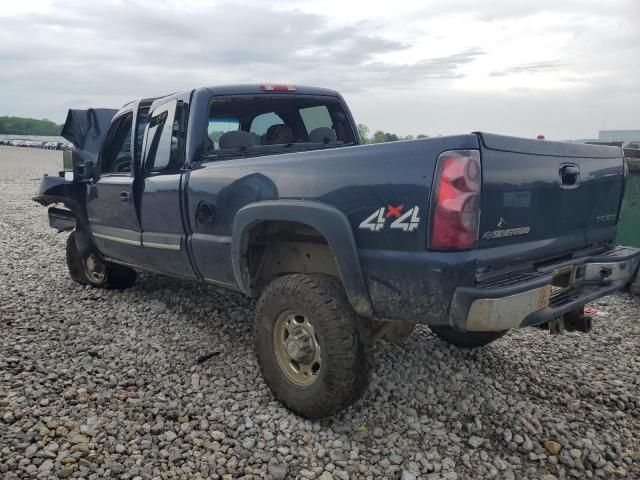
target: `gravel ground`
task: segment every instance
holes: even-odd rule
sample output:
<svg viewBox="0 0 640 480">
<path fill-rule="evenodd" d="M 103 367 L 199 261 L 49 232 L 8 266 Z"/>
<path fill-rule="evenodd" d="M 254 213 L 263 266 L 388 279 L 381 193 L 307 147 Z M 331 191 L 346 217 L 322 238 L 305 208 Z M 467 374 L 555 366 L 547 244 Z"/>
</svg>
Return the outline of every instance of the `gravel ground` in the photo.
<svg viewBox="0 0 640 480">
<path fill-rule="evenodd" d="M 640 474 L 640 300 L 623 293 L 594 304 L 606 315 L 597 319 L 592 334 L 567 334 L 556 338 L 537 330 L 519 330 L 483 349 L 462 352 L 440 342 L 425 328 L 420 328 L 403 348 L 381 342 L 376 348 L 377 364 L 372 385 L 364 399 L 334 419 L 314 423 L 297 417 L 275 402 L 259 374 L 251 339 L 254 302 L 232 292 L 144 273 L 134 288 L 123 292 L 92 290 L 73 283 L 67 275 L 64 257 L 65 235 L 48 228 L 46 210 L 30 201 L 43 172 L 54 173 L 62 162 L 60 153 L 0 146 L 0 318 L 0 477 L 6 480 L 18 478 L 286 478 L 384 478 L 471 479 L 638 478 Z M 219 354 L 199 363 L 198 358 L 209 353 Z"/>
</svg>

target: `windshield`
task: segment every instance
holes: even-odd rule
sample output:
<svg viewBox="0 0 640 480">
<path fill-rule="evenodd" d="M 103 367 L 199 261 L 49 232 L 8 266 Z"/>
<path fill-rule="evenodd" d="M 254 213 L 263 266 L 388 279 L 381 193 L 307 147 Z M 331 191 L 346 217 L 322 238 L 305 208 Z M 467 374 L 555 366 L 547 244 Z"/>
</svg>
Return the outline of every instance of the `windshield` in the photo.
<svg viewBox="0 0 640 480">
<path fill-rule="evenodd" d="M 213 100 L 209 112 L 207 131 L 208 144 L 205 156 L 209 159 L 234 156 L 248 156 L 342 146 L 354 143 L 355 137 L 347 115 L 340 101 L 334 97 L 281 95 L 250 97 L 220 97 Z"/>
</svg>

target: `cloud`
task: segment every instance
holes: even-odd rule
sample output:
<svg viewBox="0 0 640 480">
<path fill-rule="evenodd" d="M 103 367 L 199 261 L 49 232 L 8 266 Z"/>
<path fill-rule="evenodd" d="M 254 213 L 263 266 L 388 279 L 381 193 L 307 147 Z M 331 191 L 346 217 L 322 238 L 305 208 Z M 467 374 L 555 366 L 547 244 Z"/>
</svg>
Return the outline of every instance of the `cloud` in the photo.
<svg viewBox="0 0 640 480">
<path fill-rule="evenodd" d="M 452 133 L 466 130 L 468 119 L 484 119 L 487 115 L 504 120 L 503 127 L 491 129 L 513 134 L 539 130 L 532 98 L 562 99 L 553 115 L 558 138 L 568 136 L 577 129 L 597 130 L 603 119 L 632 129 L 637 121 L 628 106 L 640 96 L 640 9 L 636 0 L 614 0 L 604 8 L 600 0 L 540 0 L 533 2 L 454 0 L 433 1 L 407 0 L 393 8 L 385 0 L 370 0 L 366 7 L 342 0 L 308 0 L 271 4 L 256 0 L 234 1 L 187 0 L 180 2 L 138 0 L 122 2 L 59 0 L 39 8 L 3 9 L 0 13 L 0 113 L 45 117 L 61 122 L 68 107 L 117 106 L 137 97 L 154 96 L 201 86 L 236 83 L 281 82 L 327 86 L 342 91 L 351 102 L 358 121 L 399 133 Z"/>
<path fill-rule="evenodd" d="M 566 64 L 552 61 L 547 61 L 545 62 L 538 62 L 515 65 L 496 71 L 490 72 L 489 75 L 495 77 L 510 75 L 515 74 L 532 73 L 545 72 L 551 70 L 556 70 L 562 67 L 566 66 Z"/>
<path fill-rule="evenodd" d="M 600 0 L 547 0 L 525 1 L 503 0 L 491 0 L 491 2 L 479 2 L 475 0 L 449 0 L 440 4 L 440 2 L 427 4 L 422 10 L 423 14 L 436 15 L 463 14 L 485 21 L 493 21 L 515 19 L 520 19 L 545 13 L 557 15 L 561 14 L 582 15 L 597 15 L 602 18 L 619 16 L 621 11 L 627 11 L 637 8 L 637 0 L 607 0 L 606 5 Z"/>
<path fill-rule="evenodd" d="M 108 4 L 84 3 L 71 6 L 60 4 L 51 13 L 24 15 L 4 20 L 1 35 L 0 58 L 7 67 L 0 74 L 4 81 L 24 81 L 26 71 L 42 71 L 44 81 L 54 80 L 50 87 L 66 90 L 70 83 L 77 89 L 94 85 L 85 83 L 85 69 L 97 77 L 108 78 L 116 90 L 125 92 L 132 75 L 137 77 L 165 75 L 170 78 L 178 72 L 190 71 L 211 72 L 212 81 L 218 76 L 213 72 L 235 68 L 240 72 L 269 71 L 269 66 L 285 66 L 293 71 L 301 69 L 355 66 L 371 60 L 378 54 L 393 52 L 406 48 L 403 44 L 372 34 L 367 34 L 354 27 L 329 27 L 326 17 L 295 11 L 276 11 L 263 7 L 251 7 L 249 12 L 241 4 L 221 4 L 213 8 L 182 9 L 177 6 L 151 7 L 137 3 Z M 32 36 L 22 35 L 26 30 L 37 33 Z M 75 82 L 77 74 L 83 78 L 82 82 Z"/>
<path fill-rule="evenodd" d="M 0 79 L 7 90 L 20 91 L 27 97 L 31 91 L 46 91 L 53 95 L 79 97 L 149 95 L 196 86 L 193 80 L 213 83 L 246 82 L 255 79 L 317 82 L 322 77 L 330 86 L 355 92 L 385 84 L 413 84 L 430 79 L 458 78 L 463 74 L 459 68 L 483 53 L 478 48 L 408 64 L 395 64 L 379 60 L 379 56 L 403 51 L 408 45 L 368 30 L 366 25 L 333 26 L 327 16 L 294 10 L 273 10 L 261 4 L 250 6 L 231 3 L 185 8 L 172 4 L 120 3 L 116 4 L 65 2 L 55 4 L 47 13 L 32 13 L 1 19 L 0 48 Z"/>
</svg>

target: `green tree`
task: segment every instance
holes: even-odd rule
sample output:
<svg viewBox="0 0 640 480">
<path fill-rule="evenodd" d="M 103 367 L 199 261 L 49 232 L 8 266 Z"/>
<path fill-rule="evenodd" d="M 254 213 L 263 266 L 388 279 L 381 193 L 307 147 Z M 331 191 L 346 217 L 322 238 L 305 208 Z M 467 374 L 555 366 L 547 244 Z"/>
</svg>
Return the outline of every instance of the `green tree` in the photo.
<svg viewBox="0 0 640 480">
<path fill-rule="evenodd" d="M 362 144 L 366 144 L 369 143 L 369 135 L 370 131 L 369 127 L 364 124 L 358 124 L 357 127 L 359 136 L 362 143 Z"/>
<path fill-rule="evenodd" d="M 30 118 L 2 116 L 4 117 L 0 117 L 0 134 L 31 135 L 60 135 L 62 129 L 62 125 L 58 125 L 51 121 L 46 119 L 41 120 Z"/>
<path fill-rule="evenodd" d="M 377 130 L 374 132 L 372 137 L 369 137 L 370 130 L 366 125 L 362 124 L 358 124 L 358 130 L 362 139 L 367 138 L 367 143 L 380 143 L 391 142 L 401 140 L 412 140 L 416 138 L 418 139 L 429 138 L 429 136 L 422 134 L 420 134 L 415 137 L 413 135 L 401 136 L 394 133 L 386 132 L 381 130 Z"/>
<path fill-rule="evenodd" d="M 382 130 L 377 130 L 373 135 L 372 140 L 371 138 L 371 143 L 383 143 L 386 141 L 385 132 L 381 131 Z"/>
</svg>

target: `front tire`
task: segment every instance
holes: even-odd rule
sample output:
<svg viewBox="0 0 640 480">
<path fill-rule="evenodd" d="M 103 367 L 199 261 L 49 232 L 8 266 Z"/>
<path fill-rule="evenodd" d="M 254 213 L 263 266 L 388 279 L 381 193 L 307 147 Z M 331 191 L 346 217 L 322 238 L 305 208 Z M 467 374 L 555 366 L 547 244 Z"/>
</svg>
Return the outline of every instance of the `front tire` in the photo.
<svg viewBox="0 0 640 480">
<path fill-rule="evenodd" d="M 97 252 L 90 250 L 86 255 L 81 255 L 76 242 L 77 231 L 73 231 L 68 237 L 66 247 L 66 261 L 69 273 L 72 279 L 76 282 L 82 285 L 88 285 L 97 288 L 123 289 L 134 285 L 136 278 L 136 274 L 133 269 L 108 262 L 105 262 Z"/>
<path fill-rule="evenodd" d="M 441 339 L 452 345 L 463 348 L 471 348 L 484 346 L 489 344 L 505 335 L 508 330 L 496 332 L 465 332 L 454 329 L 448 326 L 430 326 L 430 329 Z"/>
<path fill-rule="evenodd" d="M 334 415 L 360 398 L 366 389 L 370 380 L 372 363 L 370 349 L 369 325 L 365 320 L 357 316 L 347 298 L 341 283 L 334 278 L 324 275 L 311 275 L 295 274 L 279 278 L 271 282 L 263 292 L 258 302 L 254 336 L 257 357 L 264 378 L 276 398 L 293 412 L 308 418 L 320 418 Z"/>
</svg>

